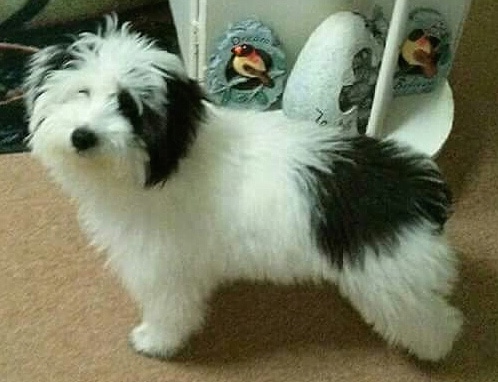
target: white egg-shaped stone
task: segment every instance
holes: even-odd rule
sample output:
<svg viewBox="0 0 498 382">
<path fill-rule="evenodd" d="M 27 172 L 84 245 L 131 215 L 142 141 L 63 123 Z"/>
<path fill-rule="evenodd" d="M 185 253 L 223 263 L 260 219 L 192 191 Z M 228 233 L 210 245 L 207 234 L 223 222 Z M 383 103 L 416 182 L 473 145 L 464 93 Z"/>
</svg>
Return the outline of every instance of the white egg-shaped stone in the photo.
<svg viewBox="0 0 498 382">
<path fill-rule="evenodd" d="M 361 14 L 350 12 L 338 12 L 329 17 L 319 25 L 309 38 L 299 55 L 294 67 L 291 72 L 283 95 L 282 106 L 284 113 L 291 118 L 314 121 L 321 126 L 329 126 L 340 129 L 345 133 L 354 135 L 365 132 L 373 98 L 378 71 L 382 57 L 383 45 L 373 34 L 368 21 Z"/>
</svg>

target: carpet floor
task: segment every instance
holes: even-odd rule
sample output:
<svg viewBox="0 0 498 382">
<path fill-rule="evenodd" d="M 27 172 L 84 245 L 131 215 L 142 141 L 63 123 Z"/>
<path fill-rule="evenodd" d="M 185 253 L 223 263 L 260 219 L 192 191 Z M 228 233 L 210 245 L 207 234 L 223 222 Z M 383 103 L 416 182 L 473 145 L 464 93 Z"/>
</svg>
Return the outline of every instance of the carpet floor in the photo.
<svg viewBox="0 0 498 382">
<path fill-rule="evenodd" d="M 461 257 L 461 279 L 456 289 L 455 302 L 464 311 L 466 318 L 463 334 L 449 357 L 439 364 L 421 363 L 395 349 L 391 349 L 368 328 L 333 287 L 315 286 L 285 287 L 241 283 L 222 290 L 213 298 L 211 312 L 205 329 L 191 341 L 189 348 L 180 358 L 168 363 L 137 356 L 127 347 L 127 334 L 138 318 L 135 308 L 112 274 L 104 266 L 104 259 L 88 246 L 77 226 L 74 207 L 56 186 L 47 181 L 43 169 L 26 154 L 0 155 L 0 380 L 7 382 L 63 381 L 150 382 L 231 382 L 266 381 L 279 382 L 350 381 L 403 382 L 438 381 L 487 382 L 498 381 L 498 239 L 496 235 L 498 224 L 498 84 L 495 64 L 498 60 L 498 6 L 495 0 L 474 1 L 451 77 L 456 105 L 454 130 L 438 160 L 455 192 L 455 213 L 448 226 L 449 235 Z"/>
</svg>

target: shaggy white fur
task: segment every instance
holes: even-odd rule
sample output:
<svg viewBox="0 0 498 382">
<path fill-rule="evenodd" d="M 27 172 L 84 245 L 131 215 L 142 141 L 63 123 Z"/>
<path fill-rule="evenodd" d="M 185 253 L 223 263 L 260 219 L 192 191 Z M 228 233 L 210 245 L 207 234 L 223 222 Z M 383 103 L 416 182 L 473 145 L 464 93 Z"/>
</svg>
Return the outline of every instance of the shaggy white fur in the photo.
<svg viewBox="0 0 498 382">
<path fill-rule="evenodd" d="M 365 244 L 362 265 L 346 259 L 342 267 L 333 263 L 318 245 L 312 222 L 317 210 L 311 195 L 321 186 L 313 175 L 316 171 L 334 177 L 334 163 L 352 161 L 340 153 L 353 150 L 350 142 L 336 139 L 330 131 L 305 122 L 290 121 L 278 113 L 261 113 L 224 110 L 203 101 L 205 116 L 199 120 L 196 136 L 175 173 L 154 187 L 144 187 L 149 171 L 150 152 L 129 117 L 122 113 L 118 96 L 124 89 L 137 105 L 137 115 L 143 117 L 147 108 L 169 123 L 163 105 L 172 103 L 167 80 L 188 81 L 178 58 L 160 49 L 148 39 L 130 31 L 128 24 L 118 29 L 115 19 L 109 18 L 105 29 L 97 34 L 85 34 L 69 47 L 51 47 L 42 51 L 33 59 L 26 83 L 32 152 L 50 171 L 53 176 L 79 204 L 81 224 L 95 245 L 108 253 L 110 263 L 143 311 L 142 323 L 131 332 L 130 340 L 136 350 L 147 355 L 169 357 L 179 350 L 192 333 L 202 327 L 208 297 L 221 282 L 242 278 L 291 283 L 297 280 L 325 280 L 335 283 L 372 327 L 391 343 L 401 345 L 422 359 L 438 360 L 449 352 L 463 322 L 460 312 L 445 301 L 456 275 L 456 259 L 441 233 L 435 233 L 435 225 L 423 218 L 396 231 L 394 245 L 380 247 L 379 252 Z M 87 147 L 77 143 L 73 133 L 78 129 L 85 130 Z"/>
</svg>

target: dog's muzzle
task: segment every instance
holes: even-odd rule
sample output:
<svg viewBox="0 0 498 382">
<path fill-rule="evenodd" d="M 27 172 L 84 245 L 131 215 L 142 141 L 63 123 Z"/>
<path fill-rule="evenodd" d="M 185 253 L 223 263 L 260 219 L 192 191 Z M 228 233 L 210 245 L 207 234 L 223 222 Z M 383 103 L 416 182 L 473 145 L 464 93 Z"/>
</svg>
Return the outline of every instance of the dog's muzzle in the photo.
<svg viewBox="0 0 498 382">
<path fill-rule="evenodd" d="M 94 147 L 98 144 L 98 137 L 93 131 L 86 127 L 81 127 L 74 130 L 71 136 L 71 142 L 74 147 L 78 152 L 85 151 Z"/>
</svg>

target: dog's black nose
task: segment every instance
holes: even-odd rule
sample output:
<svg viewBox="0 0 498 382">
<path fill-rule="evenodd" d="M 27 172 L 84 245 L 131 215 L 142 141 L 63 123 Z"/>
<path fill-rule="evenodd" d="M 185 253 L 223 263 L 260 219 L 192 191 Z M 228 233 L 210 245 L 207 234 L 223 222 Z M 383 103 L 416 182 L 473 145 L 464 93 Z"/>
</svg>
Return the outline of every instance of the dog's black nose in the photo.
<svg viewBox="0 0 498 382">
<path fill-rule="evenodd" d="M 96 146 L 98 140 L 97 136 L 93 131 L 86 127 L 81 127 L 74 130 L 71 136 L 71 141 L 74 147 L 79 151 L 84 151 Z"/>
</svg>

